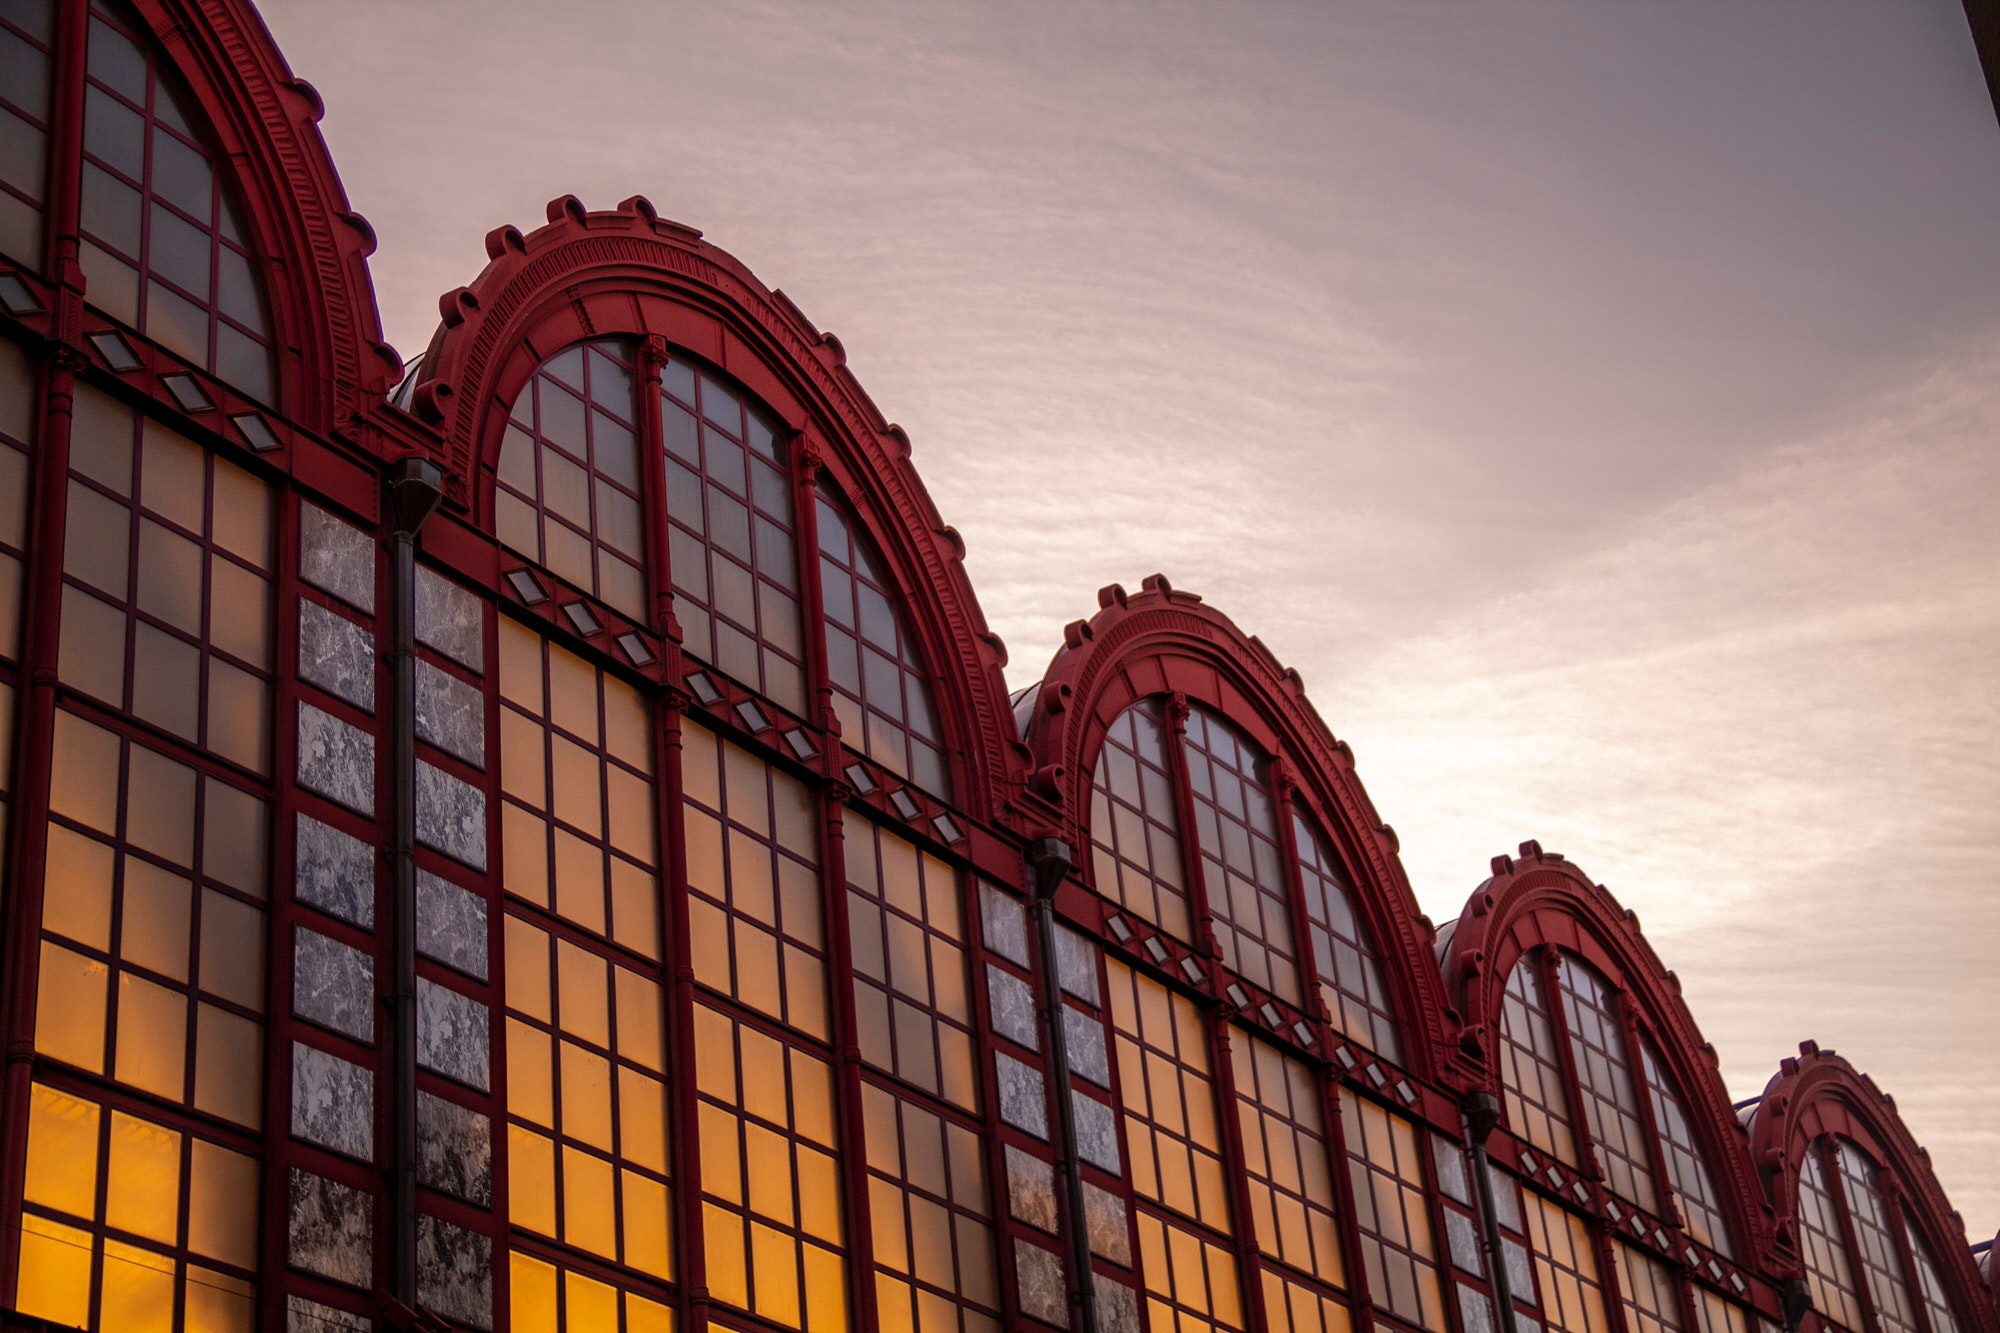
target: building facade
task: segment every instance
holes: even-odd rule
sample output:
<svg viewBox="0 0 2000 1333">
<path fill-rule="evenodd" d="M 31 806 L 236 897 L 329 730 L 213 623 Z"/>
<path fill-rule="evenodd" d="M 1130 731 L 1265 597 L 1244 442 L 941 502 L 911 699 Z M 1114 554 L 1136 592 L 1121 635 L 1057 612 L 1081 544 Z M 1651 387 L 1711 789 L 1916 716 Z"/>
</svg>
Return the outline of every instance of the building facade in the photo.
<svg viewBox="0 0 2000 1333">
<path fill-rule="evenodd" d="M 0 20 L 0 735 L 6 791 L 0 978 L 0 1326 L 105 1330 L 811 1330 L 1371 1333 L 1837 1333 L 1997 1333 L 1992 1250 L 1976 1251 L 1890 1101 L 1834 1054 L 1803 1047 L 1756 1101 L 1734 1109 L 1674 979 L 1603 887 L 1533 844 L 1499 859 L 1454 924 L 1424 919 L 1346 749 L 1263 645 L 1163 578 L 1103 590 L 1036 686 L 1010 699 L 961 552 L 909 464 L 909 444 L 846 371 L 842 346 L 730 256 L 636 197 L 603 212 L 563 197 L 532 232 L 500 226 L 411 373 L 381 341 L 366 265 L 373 234 L 347 206 L 316 126 L 322 109 L 243 0 L 4 0 Z"/>
</svg>

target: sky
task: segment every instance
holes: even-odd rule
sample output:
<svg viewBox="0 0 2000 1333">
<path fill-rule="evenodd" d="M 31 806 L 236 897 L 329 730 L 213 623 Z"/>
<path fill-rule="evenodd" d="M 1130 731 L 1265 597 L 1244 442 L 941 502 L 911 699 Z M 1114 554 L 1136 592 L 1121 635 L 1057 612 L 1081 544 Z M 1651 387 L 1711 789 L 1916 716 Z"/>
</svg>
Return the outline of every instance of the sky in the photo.
<svg viewBox="0 0 2000 1333">
<path fill-rule="evenodd" d="M 1719 1056 L 1733 1097 L 1752 1097 L 1801 1038 L 1838 1050 L 1893 1095 L 1977 1241 L 2000 1229 L 2000 1049 L 1989 1029 L 2000 1000 L 2000 676 L 2000 133 L 1958 0 L 1438 0 L 676 4 L 647 0 L 264 0 L 266 21 L 329 108 L 323 126 L 352 201 L 382 238 L 372 266 L 389 340 L 412 355 L 429 339 L 438 295 L 477 274 L 489 228 L 540 225 L 546 200 L 568 192 L 601 209 L 637 192 L 733 253 L 843 341 L 854 373 L 914 441 L 914 460 L 950 524 L 1017 687 L 1033 680 L 1100 587 L 1157 572 L 1208 599 L 1295 667 L 1389 823 L 1423 908 L 1441 923 L 1523 838 L 1564 853 L 1637 912 Z"/>
</svg>

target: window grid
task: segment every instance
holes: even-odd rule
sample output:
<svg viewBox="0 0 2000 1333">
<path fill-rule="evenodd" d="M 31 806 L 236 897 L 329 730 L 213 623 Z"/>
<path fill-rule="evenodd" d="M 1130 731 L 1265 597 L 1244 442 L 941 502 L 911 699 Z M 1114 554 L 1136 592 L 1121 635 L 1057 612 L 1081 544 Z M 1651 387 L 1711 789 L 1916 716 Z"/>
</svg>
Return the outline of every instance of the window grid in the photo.
<svg viewBox="0 0 2000 1333">
<path fill-rule="evenodd" d="M 848 1326 L 843 1226 L 832 1066 L 825 1060 L 705 1004 L 695 1009 L 695 1066 L 702 1161 L 703 1219 L 708 1287 L 712 1298 L 790 1328 L 837 1331 Z"/>
<path fill-rule="evenodd" d="M 56 716 L 35 1045 L 42 1054 L 164 1099 L 256 1129 L 262 1124 L 268 811 L 264 800 L 65 711 Z"/>
<path fill-rule="evenodd" d="M 642 470 L 635 379 L 629 346 L 615 340 L 574 345 L 543 362 L 516 400 L 501 443 L 495 491 L 495 532 L 502 543 L 636 620 L 647 621 Z"/>
<path fill-rule="evenodd" d="M 1500 1061 L 1507 1119 L 1515 1133 L 1565 1162 L 1576 1162 L 1575 1147 L 1568 1120 L 1567 1103 L 1555 1034 L 1544 991 L 1544 982 L 1535 952 L 1524 953 L 1510 974 L 1503 997 L 1500 1031 L 1501 1040 Z"/>
<path fill-rule="evenodd" d="M 1613 1239 L 1612 1248 L 1617 1266 L 1621 1298 L 1626 1317 L 1626 1333 L 1680 1333 L 1681 1319 L 1674 1281 L 1664 1266 L 1622 1241 Z"/>
<path fill-rule="evenodd" d="M 1267 774 L 1268 760 L 1228 723 L 1200 706 L 1193 706 L 1186 721 L 1185 752 L 1195 826 L 1212 929 L 1225 964 L 1248 981 L 1293 1004 L 1301 1002 L 1287 876 Z"/>
<path fill-rule="evenodd" d="M 1411 1122 L 1343 1087 L 1340 1091 L 1342 1119 L 1357 1226 L 1370 1295 L 1375 1305 L 1414 1325 L 1438 1333 L 1445 1327 L 1431 1224 L 1424 1185 L 1420 1130 Z"/>
<path fill-rule="evenodd" d="M 1261 1253 L 1337 1289 L 1345 1286 L 1329 1151 L 1324 1132 L 1317 1079 L 1308 1067 L 1241 1029 L 1232 1029 L 1232 1066 L 1237 1082 L 1237 1110 L 1245 1158 L 1244 1167 L 1254 1235 Z"/>
<path fill-rule="evenodd" d="M 1692 1123 L 1651 1038 L 1641 1037 L 1642 1065 L 1672 1189 L 1690 1237 L 1727 1258 L 1732 1256 L 1726 1220 L 1721 1210 L 1720 1197 L 1704 1153 L 1693 1132 Z"/>
<path fill-rule="evenodd" d="M 883 1333 L 999 1333 L 1000 1298 L 986 1161 L 980 1131 L 933 1112 L 873 1082 L 863 1082 L 862 1091 L 878 1320 Z"/>
<path fill-rule="evenodd" d="M 1339 1031 L 1392 1062 L 1401 1063 L 1400 1042 L 1393 1011 L 1370 934 L 1355 913 L 1350 893 L 1328 842 L 1313 823 L 1297 812 L 1293 816 L 1294 836 L 1318 982 L 1322 998 Z"/>
<path fill-rule="evenodd" d="M 1699 1333 L 1752 1333 L 1751 1321 L 1746 1311 L 1738 1305 L 1697 1284 L 1694 1288 L 1694 1305 Z"/>
<path fill-rule="evenodd" d="M 852 810 L 844 810 L 844 846 L 857 1033 L 864 1060 L 961 1109 L 977 1110 L 977 1080 L 959 880 L 953 868 Z"/>
<path fill-rule="evenodd" d="M 1220 1128 L 1204 1019 L 1193 1001 L 1119 963 L 1106 960 L 1129 1160 L 1135 1194 L 1227 1236 L 1232 1233 Z"/>
<path fill-rule="evenodd" d="M 1856 1143 L 1840 1138 L 1834 1147 L 1854 1237 L 1859 1247 L 1861 1264 L 1878 1321 L 1884 1333 L 1919 1333 L 1892 1223 L 1877 1183 L 1878 1172 Z"/>
<path fill-rule="evenodd" d="M 1584 1219 L 1530 1191 L 1525 1209 L 1541 1294 L 1541 1308 L 1548 1328 L 1562 1333 L 1607 1333 L 1609 1325 L 1592 1241 Z"/>
<path fill-rule="evenodd" d="M 1241 1330 L 1247 1327 L 1234 1252 L 1186 1226 L 1141 1207 L 1136 1216 L 1147 1297 L 1148 1327 L 1156 1333 L 1206 1333 L 1224 1330 Z"/>
<path fill-rule="evenodd" d="M 670 565 L 676 597 L 675 610 L 687 651 L 802 717 L 807 712 L 799 562 L 792 483 L 769 425 L 741 394 L 677 358 L 662 370 L 662 416 Z"/>
<path fill-rule="evenodd" d="M 819 804 L 807 785 L 700 726 L 683 723 L 684 844 L 686 849 L 691 943 L 697 980 L 814 1038 L 828 1040 L 827 975 L 819 873 Z"/>
<path fill-rule="evenodd" d="M 671 1333 L 675 1325 L 673 1307 L 517 1249 L 510 1256 L 509 1330 L 513 1333 Z"/>
<path fill-rule="evenodd" d="M 42 268 L 45 202 L 54 68 L 52 54 L 55 37 L 56 5 L 45 3 L 10 6 L 0 22 L 0 82 L 0 143 L 9 147 L 0 161 L 0 252 L 29 270 Z"/>
<path fill-rule="evenodd" d="M 92 388 L 77 386 L 67 498 L 59 673 L 65 683 L 203 749 L 260 774 L 270 768 L 273 502 L 267 483 Z"/>
<path fill-rule="evenodd" d="M 845 743 L 939 797 L 949 797 L 948 775 L 929 680 L 893 585 L 851 516 L 823 490 L 816 503 L 828 676 Z"/>
<path fill-rule="evenodd" d="M 1454 1269 L 1490 1284 L 1492 1279 L 1481 1237 L 1482 1224 L 1478 1219 L 1466 1152 L 1461 1145 L 1439 1134 L 1431 1137 L 1433 1167 L 1441 1196 L 1441 1209 L 1446 1232 L 1446 1246 Z M 1531 1312 L 1537 1301 L 1518 1188 L 1512 1177 L 1493 1168 L 1490 1159 L 1484 1164 L 1494 1201 L 1510 1297 Z M 1458 1277 L 1459 1303 L 1463 1317 L 1471 1290 L 1486 1310 L 1461 1324 L 1477 1321 L 1480 1329 L 1491 1333 L 1490 1296 Z M 1517 1309 L 1515 1322 L 1522 1330 L 1531 1329 L 1530 1316 Z"/>
<path fill-rule="evenodd" d="M 275 401 L 271 343 L 261 279 L 223 178 L 177 95 L 167 84 L 149 51 L 147 34 L 129 31 L 99 3 L 90 10 L 81 198 L 82 262 L 92 304 L 215 373 L 250 398 L 269 404 Z"/>
<path fill-rule="evenodd" d="M 1914 1227 L 1907 1226 L 1907 1213 L 1905 1232 L 1918 1277 L 1919 1294 L 1929 1319 L 1931 1333 L 1958 1333 L 1959 1326 L 1944 1287 L 1943 1280 L 1927 1241 Z"/>
<path fill-rule="evenodd" d="M 1108 729 L 1097 763 L 1092 790 L 1091 824 L 1095 886 L 1102 896 L 1117 902 L 1178 939 L 1192 940 L 1192 925 L 1179 838 L 1179 819 L 1168 750 L 1168 735 L 1158 699 L 1144 699 L 1128 707 Z"/>
<path fill-rule="evenodd" d="M 254 1315 L 258 1248 L 259 1168 L 256 1160 L 211 1141 L 38 1082 L 30 1090 L 27 1163 L 16 1310 L 61 1324 L 106 1329 L 199 1330 L 249 1328 Z"/>
<path fill-rule="evenodd" d="M 1650 1165 L 1649 1140 L 1625 1051 L 1624 1033 L 1617 1013 L 1617 1000 L 1603 978 L 1574 955 L 1559 952 L 1559 976 L 1569 1043 L 1589 1131 L 1610 1188 L 1622 1198 L 1650 1212 L 1658 1212 Z"/>
<path fill-rule="evenodd" d="M 1840 1220 L 1826 1182 L 1817 1146 L 1809 1146 L 1799 1168 L 1797 1208 L 1801 1249 L 1816 1312 L 1852 1333 L 1863 1333 L 1860 1305 L 1842 1236 Z"/>
<path fill-rule="evenodd" d="M 513 1224 L 637 1272 L 643 1291 L 672 1279 L 671 1196 L 663 1000 L 660 982 L 613 961 L 594 947 L 510 913 L 505 918 L 507 1032 L 509 1217 Z"/>
<path fill-rule="evenodd" d="M 498 619 L 503 875 L 506 892 L 651 960 L 660 957 L 657 810 L 650 711 L 640 691 L 507 617 Z"/>
<path fill-rule="evenodd" d="M 0 502 L 0 574 L 0 657 L 17 662 L 20 656 L 24 569 L 27 561 L 29 446 L 37 411 L 36 369 L 20 346 L 12 341 L 0 340 Z"/>
</svg>

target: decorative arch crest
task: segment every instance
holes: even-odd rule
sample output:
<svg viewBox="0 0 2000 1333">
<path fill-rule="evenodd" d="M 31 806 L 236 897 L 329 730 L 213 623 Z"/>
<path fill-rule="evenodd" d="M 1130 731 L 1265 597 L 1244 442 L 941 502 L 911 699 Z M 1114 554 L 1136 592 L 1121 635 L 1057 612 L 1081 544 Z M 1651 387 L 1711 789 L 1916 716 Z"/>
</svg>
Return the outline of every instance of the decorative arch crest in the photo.
<svg viewBox="0 0 2000 1333">
<path fill-rule="evenodd" d="M 504 225 L 485 238 L 489 264 L 474 281 L 440 297 L 441 322 L 424 357 L 411 397 L 412 411 L 439 432 L 449 501 L 490 527 L 491 480 L 509 406 L 543 359 L 569 345 L 589 338 L 657 339 L 690 352 L 738 381 L 793 432 L 803 467 L 820 470 L 841 494 L 894 576 L 934 684 L 941 723 L 964 771 L 955 774 L 954 797 L 969 813 L 984 817 L 1025 780 L 1002 673 L 1007 650 L 987 625 L 963 568 L 963 541 L 942 519 L 911 464 L 908 435 L 887 421 L 848 369 L 839 339 L 816 329 L 782 292 L 770 291 L 735 257 L 702 239 L 698 230 L 660 217 L 649 201 L 636 195 L 609 211 L 590 212 L 572 195 L 549 203 L 546 225 L 527 233 Z"/>
<path fill-rule="evenodd" d="M 1236 726 L 1282 765 L 1281 779 L 1345 861 L 1355 892 L 1356 906 L 1372 933 L 1406 1040 L 1404 1054 L 1413 1073 L 1438 1077 L 1449 1061 L 1458 1023 L 1431 958 L 1436 934 L 1418 906 L 1399 859 L 1396 834 L 1381 819 L 1357 776 L 1350 747 L 1335 738 L 1307 697 L 1298 671 L 1281 665 L 1269 649 L 1195 594 L 1174 590 L 1163 575 L 1154 574 L 1135 595 L 1114 584 L 1100 591 L 1098 613 L 1065 627 L 1064 642 L 1039 685 L 1021 699 L 1018 717 L 1031 758 L 1035 794 L 1059 807 L 1065 835 L 1075 847 L 1089 847 L 1091 784 L 1097 757 L 1111 726 L 1133 702 L 1165 693 L 1204 704 Z"/>
<path fill-rule="evenodd" d="M 249 0 L 124 0 L 129 9 L 151 33 L 158 57 L 172 69 L 210 130 L 235 182 L 247 236 L 259 257 L 276 345 L 279 407 L 290 420 L 320 434 L 353 431 L 361 414 L 378 405 L 401 373 L 401 359 L 384 341 L 367 261 L 377 242 L 371 225 L 350 207 L 318 126 L 325 109 L 317 90 L 293 73 Z"/>
<path fill-rule="evenodd" d="M 1816 1140 L 1829 1135 L 1850 1139 L 1894 1176 L 1897 1200 L 1907 1219 L 1925 1238 L 1947 1284 L 1954 1312 L 1973 1321 L 1961 1333 L 1993 1333 L 2000 1325 L 1992 1293 L 1971 1252 L 1962 1217 L 1951 1206 L 1932 1169 L 1928 1151 L 1919 1145 L 1901 1118 L 1893 1098 L 1834 1051 L 1807 1040 L 1799 1045 L 1799 1056 L 1783 1060 L 1747 1120 L 1749 1152 L 1773 1199 L 1786 1247 L 1796 1256 L 1799 1177 L 1805 1154 Z"/>
<path fill-rule="evenodd" d="M 1743 1130 L 1733 1113 L 1714 1047 L 1705 1041 L 1683 999 L 1678 976 L 1665 967 L 1642 932 L 1637 915 L 1561 855 L 1530 841 L 1520 845 L 1518 858 L 1495 856 L 1492 876 L 1471 895 L 1439 958 L 1447 983 L 1465 1018 L 1462 1049 L 1480 1063 L 1484 1087 L 1500 1092 L 1499 1027 L 1505 988 L 1517 962 L 1531 949 L 1547 944 L 1575 953 L 1636 1002 L 1649 1023 L 1659 1056 L 1671 1075 L 1746 1252 L 1737 1258 L 1751 1268 L 1772 1243 L 1776 1221 L 1753 1166 Z"/>
</svg>

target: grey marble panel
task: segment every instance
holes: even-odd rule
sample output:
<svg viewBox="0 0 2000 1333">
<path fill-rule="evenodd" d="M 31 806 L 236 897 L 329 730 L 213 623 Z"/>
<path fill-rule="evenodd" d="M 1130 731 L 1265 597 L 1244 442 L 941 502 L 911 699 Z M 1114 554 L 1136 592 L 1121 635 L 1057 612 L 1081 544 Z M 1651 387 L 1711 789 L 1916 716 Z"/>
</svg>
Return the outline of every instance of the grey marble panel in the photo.
<svg viewBox="0 0 2000 1333">
<path fill-rule="evenodd" d="M 1092 1277 L 1098 1320 L 1098 1333 L 1140 1333 L 1141 1325 L 1138 1299 L 1132 1287 L 1101 1274 L 1093 1273 Z"/>
<path fill-rule="evenodd" d="M 307 582 L 372 615 L 375 601 L 376 542 L 367 534 L 310 503 L 301 502 L 299 576 Z"/>
<path fill-rule="evenodd" d="M 307 703 L 300 702 L 298 720 L 298 781 L 305 787 L 364 815 L 374 814 L 375 768 L 375 737 Z"/>
<path fill-rule="evenodd" d="M 418 870 L 416 881 L 416 950 L 427 957 L 484 981 L 488 975 L 488 931 L 486 903 L 482 898 L 427 871 Z"/>
<path fill-rule="evenodd" d="M 1463 1271 L 1484 1275 L 1484 1264 L 1479 1242 L 1471 1219 L 1467 1215 L 1446 1209 L 1445 1216 L 1448 1247 L 1454 1265 Z"/>
<path fill-rule="evenodd" d="M 491 1238 L 461 1228 L 428 1215 L 418 1216 L 417 1256 L 419 1305 L 460 1325 L 488 1331 L 493 1327 L 493 1247 Z"/>
<path fill-rule="evenodd" d="M 1131 1267 L 1130 1236 L 1126 1205 L 1121 1198 L 1086 1181 L 1082 1184 L 1087 1235 L 1092 1252 L 1125 1267 Z"/>
<path fill-rule="evenodd" d="M 990 964 L 987 968 L 989 1006 L 994 1031 L 1031 1050 L 1039 1050 L 1038 1027 L 1034 994 L 1026 982 Z"/>
<path fill-rule="evenodd" d="M 297 900 L 364 929 L 373 929 L 376 897 L 376 850 L 361 840 L 301 813 L 296 820 L 294 896 Z"/>
<path fill-rule="evenodd" d="M 981 882 L 981 914 L 984 943 L 992 951 L 1024 968 L 1030 967 L 1026 910 L 1023 903 L 990 883 Z"/>
<path fill-rule="evenodd" d="M 1122 1174 L 1122 1164 L 1117 1138 L 1116 1117 L 1110 1106 L 1078 1092 L 1071 1100 L 1079 1156 L 1113 1175 Z"/>
<path fill-rule="evenodd" d="M 1453 1283 L 1461 1316 L 1461 1326 L 1468 1333 L 1493 1333 L 1494 1324 L 1490 1297 L 1460 1281 Z"/>
<path fill-rule="evenodd" d="M 1055 931 L 1055 948 L 1058 976 L 1062 989 L 1094 1006 L 1100 1004 L 1097 974 L 1097 950 L 1086 938 L 1067 927 L 1058 925 Z"/>
<path fill-rule="evenodd" d="M 485 1092 L 490 1087 L 489 1033 L 489 1012 L 483 1003 L 424 978 L 418 978 L 417 1061 L 420 1066 Z"/>
<path fill-rule="evenodd" d="M 475 869 L 485 870 L 487 854 L 486 803 L 483 791 L 420 760 L 416 766 L 416 840 Z"/>
<path fill-rule="evenodd" d="M 377 655 L 373 632 L 303 597 L 299 598 L 298 671 L 299 677 L 362 709 L 373 712 L 375 703 Z"/>
<path fill-rule="evenodd" d="M 356 949 L 301 926 L 296 932 L 293 977 L 293 1011 L 300 1017 L 372 1044 L 375 1000 L 372 957 Z"/>
<path fill-rule="evenodd" d="M 491 1203 L 491 1127 L 487 1116 L 420 1090 L 417 1095 L 418 1175 L 422 1184 L 484 1207 Z"/>
<path fill-rule="evenodd" d="M 366 1193 L 293 1167 L 289 1176 L 288 1253 L 290 1264 L 335 1281 L 364 1289 L 372 1284 L 372 1241 L 373 1199 Z"/>
<path fill-rule="evenodd" d="M 1067 1060 L 1071 1071 L 1108 1090 L 1109 1086 L 1109 1059 L 1104 1027 L 1100 1020 L 1065 1004 L 1063 1014 Z"/>
<path fill-rule="evenodd" d="M 1003 1053 L 995 1053 L 1001 1116 L 1005 1122 L 1044 1141 L 1048 1138 L 1047 1114 L 1043 1078 L 1040 1071 Z"/>
<path fill-rule="evenodd" d="M 1015 1245 L 1018 1298 L 1022 1313 L 1060 1328 L 1070 1327 L 1067 1294 L 1062 1257 L 1053 1252 L 1017 1239 Z"/>
<path fill-rule="evenodd" d="M 368 1317 L 332 1308 L 296 1295 L 287 1297 L 286 1333 L 373 1333 L 373 1323 Z"/>
<path fill-rule="evenodd" d="M 294 1042 L 291 1086 L 292 1104 L 291 1134 L 297 1138 L 364 1161 L 372 1159 L 374 1116 L 372 1071 L 302 1043 Z"/>
<path fill-rule="evenodd" d="M 1015 1219 L 1050 1233 L 1057 1231 L 1057 1211 L 1053 1165 L 1010 1145 L 1005 1148 L 1009 1211 Z"/>
<path fill-rule="evenodd" d="M 427 662 L 419 661 L 415 664 L 415 724 L 418 737 L 478 767 L 485 767 L 485 725 L 484 698 L 481 690 Z"/>
<path fill-rule="evenodd" d="M 476 672 L 483 672 L 483 629 L 480 598 L 420 563 L 416 568 L 414 613 L 416 637 L 421 642 Z"/>
</svg>

